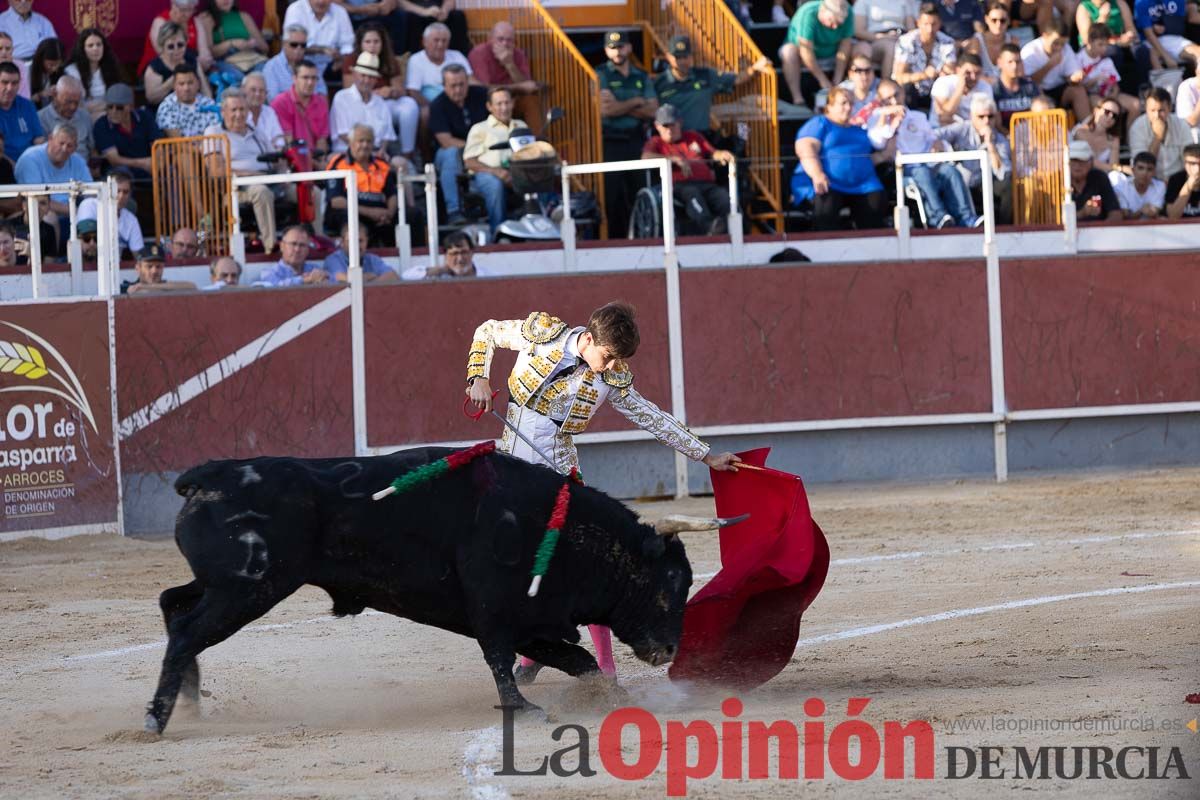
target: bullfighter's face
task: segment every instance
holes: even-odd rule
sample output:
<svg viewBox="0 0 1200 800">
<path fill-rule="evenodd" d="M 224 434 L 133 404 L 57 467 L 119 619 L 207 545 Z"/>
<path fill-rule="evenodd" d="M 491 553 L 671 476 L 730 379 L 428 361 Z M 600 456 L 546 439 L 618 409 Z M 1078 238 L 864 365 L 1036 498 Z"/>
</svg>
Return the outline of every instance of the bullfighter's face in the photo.
<svg viewBox="0 0 1200 800">
<path fill-rule="evenodd" d="M 584 331 L 579 338 L 579 348 L 580 356 L 594 372 L 601 373 L 614 367 L 618 359 L 607 346 L 599 345 L 590 332 Z"/>
</svg>

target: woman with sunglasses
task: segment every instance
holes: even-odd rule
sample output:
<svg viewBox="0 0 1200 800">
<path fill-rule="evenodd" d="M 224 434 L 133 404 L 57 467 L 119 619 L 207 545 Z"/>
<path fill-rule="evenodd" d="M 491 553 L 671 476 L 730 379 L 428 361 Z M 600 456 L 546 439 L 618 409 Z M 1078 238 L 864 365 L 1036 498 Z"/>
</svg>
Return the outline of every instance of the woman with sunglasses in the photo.
<svg viewBox="0 0 1200 800">
<path fill-rule="evenodd" d="M 1097 105 L 1090 116 L 1074 128 L 1071 133 L 1071 139 L 1086 142 L 1091 146 L 1093 157 L 1093 168 L 1106 172 L 1119 167 L 1120 138 L 1118 132 L 1117 121 L 1122 109 L 1114 98 L 1106 98 Z"/>
<path fill-rule="evenodd" d="M 103 32 L 97 28 L 87 28 L 80 33 L 71 54 L 70 63 L 64 68 L 64 72 L 80 80 L 85 88 L 85 96 L 84 107 L 91 115 L 94 121 L 105 113 L 105 94 L 109 86 L 124 82 L 122 71 Z"/>
<path fill-rule="evenodd" d="M 1001 0 L 992 0 L 987 5 L 984 19 L 985 31 L 975 33 L 978 44 L 978 52 L 982 65 L 982 77 L 993 85 L 999 77 L 998 64 L 1001 49 L 1005 44 L 1016 43 L 1016 37 L 1010 33 L 1010 14 L 1008 4 Z"/>
<path fill-rule="evenodd" d="M 157 46 L 161 54 L 148 64 L 144 75 L 145 93 L 148 105 L 154 108 L 174 91 L 175 68 L 185 63 L 195 66 L 200 80 L 200 90 L 207 97 L 212 98 L 212 92 L 209 82 L 186 47 L 185 30 L 179 25 L 169 21 L 160 27 Z"/>
</svg>

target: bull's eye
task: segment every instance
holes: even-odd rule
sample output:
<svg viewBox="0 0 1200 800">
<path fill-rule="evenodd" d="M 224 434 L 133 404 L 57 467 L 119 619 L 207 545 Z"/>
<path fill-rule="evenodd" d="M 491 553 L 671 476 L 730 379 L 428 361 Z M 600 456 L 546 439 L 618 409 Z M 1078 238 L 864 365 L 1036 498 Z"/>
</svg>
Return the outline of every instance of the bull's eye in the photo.
<svg viewBox="0 0 1200 800">
<path fill-rule="evenodd" d="M 678 570 L 674 569 L 670 569 L 667 573 L 667 578 L 673 585 L 678 586 L 680 579 L 680 574 Z"/>
</svg>

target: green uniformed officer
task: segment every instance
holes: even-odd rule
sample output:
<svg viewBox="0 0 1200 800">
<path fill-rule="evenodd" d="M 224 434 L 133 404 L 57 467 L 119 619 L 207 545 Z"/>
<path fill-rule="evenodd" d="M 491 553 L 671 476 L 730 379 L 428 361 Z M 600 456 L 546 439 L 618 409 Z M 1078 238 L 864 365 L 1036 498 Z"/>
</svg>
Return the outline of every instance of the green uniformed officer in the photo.
<svg viewBox="0 0 1200 800">
<path fill-rule="evenodd" d="M 736 88 L 750 81 L 757 73 L 765 74 L 773 69 L 771 61 L 763 56 L 741 73 L 722 73 L 707 67 L 697 67 L 693 65 L 692 44 L 689 36 L 679 35 L 670 40 L 666 57 L 670 68 L 655 78 L 654 87 L 660 103 L 674 105 L 681 119 L 683 130 L 695 130 L 707 136 L 711 133 L 710 117 L 714 94 L 729 94 Z"/>
<path fill-rule="evenodd" d="M 606 33 L 604 39 L 606 63 L 598 68 L 603 139 L 603 158 L 607 162 L 639 159 L 645 139 L 645 123 L 654 118 L 658 105 L 652 81 L 647 73 L 636 67 L 630 61 L 632 47 L 625 32 L 613 30 Z M 645 175 L 641 172 L 605 172 L 606 214 L 609 238 L 625 238 L 628 226 L 628 215 L 639 187 L 645 185 Z"/>
</svg>

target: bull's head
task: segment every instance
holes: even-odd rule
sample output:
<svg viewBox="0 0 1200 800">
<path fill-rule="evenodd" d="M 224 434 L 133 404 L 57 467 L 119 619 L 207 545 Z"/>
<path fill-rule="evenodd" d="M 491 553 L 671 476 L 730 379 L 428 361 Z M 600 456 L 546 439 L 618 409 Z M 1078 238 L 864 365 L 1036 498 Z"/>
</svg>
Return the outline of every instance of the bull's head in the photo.
<svg viewBox="0 0 1200 800">
<path fill-rule="evenodd" d="M 680 532 L 714 530 L 745 520 L 748 515 L 732 518 L 704 518 L 679 515 L 671 515 L 653 524 L 653 529 L 657 536 L 646 536 L 642 548 L 644 562 L 639 571 L 638 580 L 614 616 L 612 627 L 618 638 L 630 646 L 639 658 L 655 666 L 666 664 L 675 658 L 682 632 L 684 611 L 692 581 L 692 571 L 682 543 L 676 534 Z"/>
</svg>

